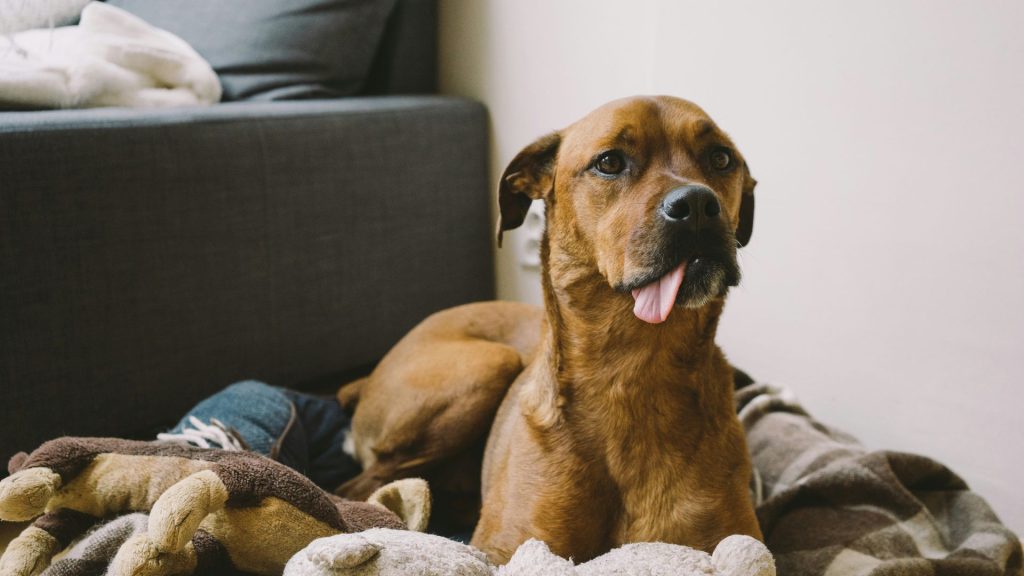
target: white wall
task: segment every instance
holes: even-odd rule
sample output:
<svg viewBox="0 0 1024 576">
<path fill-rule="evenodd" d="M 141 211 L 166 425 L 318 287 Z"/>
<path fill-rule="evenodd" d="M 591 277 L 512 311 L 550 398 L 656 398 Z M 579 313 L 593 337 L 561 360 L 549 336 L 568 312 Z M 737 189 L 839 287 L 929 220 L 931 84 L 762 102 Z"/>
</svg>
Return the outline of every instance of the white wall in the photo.
<svg viewBox="0 0 1024 576">
<path fill-rule="evenodd" d="M 744 284 L 732 294 L 718 339 L 730 358 L 758 378 L 791 386 L 818 418 L 852 432 L 870 447 L 913 451 L 937 458 L 965 477 L 1013 529 L 1024 534 L 1024 423 L 1024 112 L 1024 3 L 1012 1 L 785 2 L 710 2 L 663 0 L 442 0 L 442 86 L 446 91 L 482 99 L 492 112 L 494 178 L 512 156 L 535 137 L 566 124 L 608 99 L 638 93 L 669 93 L 696 101 L 732 134 L 760 180 L 753 243 L 743 251 Z M 512 232 L 508 248 L 497 254 L 500 297 L 540 302 L 539 276 L 517 265 L 515 251 L 523 246 Z"/>
</svg>

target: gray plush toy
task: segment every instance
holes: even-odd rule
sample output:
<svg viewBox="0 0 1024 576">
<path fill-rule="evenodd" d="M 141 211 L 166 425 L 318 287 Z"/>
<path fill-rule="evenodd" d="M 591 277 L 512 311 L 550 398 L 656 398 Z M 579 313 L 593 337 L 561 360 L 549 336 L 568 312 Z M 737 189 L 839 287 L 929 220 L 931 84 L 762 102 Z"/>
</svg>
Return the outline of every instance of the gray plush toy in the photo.
<svg viewBox="0 0 1024 576">
<path fill-rule="evenodd" d="M 746 536 L 731 536 L 722 541 L 711 555 L 684 546 L 662 543 L 637 543 L 624 546 L 583 564 L 577 565 L 552 553 L 544 542 L 531 540 L 521 545 L 506 566 L 493 567 L 480 550 L 440 537 L 421 533 L 383 529 L 372 529 L 360 533 L 339 535 L 316 540 L 290 559 L 283 576 L 634 576 L 775 576 L 773 556 L 761 542 Z"/>
</svg>

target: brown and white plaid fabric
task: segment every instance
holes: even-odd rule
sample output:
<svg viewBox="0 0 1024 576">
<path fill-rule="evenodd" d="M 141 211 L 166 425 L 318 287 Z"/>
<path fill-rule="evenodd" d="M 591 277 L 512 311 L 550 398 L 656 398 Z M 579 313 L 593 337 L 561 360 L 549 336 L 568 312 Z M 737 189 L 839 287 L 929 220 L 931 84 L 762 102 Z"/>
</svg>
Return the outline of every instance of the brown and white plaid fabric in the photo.
<svg viewBox="0 0 1024 576">
<path fill-rule="evenodd" d="M 1023 575 L 1021 542 L 1016 535 L 1001 523 L 986 502 L 946 467 L 924 456 L 888 451 L 869 451 L 850 436 L 814 420 L 785 388 L 753 382 L 738 372 L 736 394 L 741 419 L 747 431 L 747 439 L 756 471 L 757 513 L 769 548 L 774 554 L 780 576 L 1018 576 Z"/>
</svg>

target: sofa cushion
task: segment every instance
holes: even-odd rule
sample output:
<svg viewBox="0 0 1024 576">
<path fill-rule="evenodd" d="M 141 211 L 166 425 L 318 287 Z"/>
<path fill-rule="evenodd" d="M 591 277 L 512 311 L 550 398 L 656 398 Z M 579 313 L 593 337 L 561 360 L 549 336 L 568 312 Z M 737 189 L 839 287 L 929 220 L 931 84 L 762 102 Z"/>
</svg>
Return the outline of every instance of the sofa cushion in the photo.
<svg viewBox="0 0 1024 576">
<path fill-rule="evenodd" d="M 394 0 L 108 0 L 113 4 L 137 15 L 154 25 L 180 36 L 208 60 L 220 77 L 223 88 L 223 100 L 272 100 L 339 97 L 358 93 L 364 84 Z"/>
</svg>

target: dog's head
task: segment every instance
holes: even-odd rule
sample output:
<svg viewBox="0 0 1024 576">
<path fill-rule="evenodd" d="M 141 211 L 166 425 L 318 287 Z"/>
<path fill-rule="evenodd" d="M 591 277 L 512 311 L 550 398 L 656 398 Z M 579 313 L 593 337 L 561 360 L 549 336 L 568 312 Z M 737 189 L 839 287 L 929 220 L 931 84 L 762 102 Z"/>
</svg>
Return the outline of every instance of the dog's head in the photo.
<svg viewBox="0 0 1024 576">
<path fill-rule="evenodd" d="M 755 182 L 746 163 L 727 135 L 696 105 L 676 97 L 630 97 L 606 104 L 565 129 L 538 139 L 516 155 L 501 178 L 499 193 L 500 218 L 497 234 L 520 226 L 533 199 L 546 200 L 549 241 L 572 260 L 596 270 L 613 289 L 633 296 L 636 316 L 650 323 L 664 322 L 675 305 L 695 308 L 723 295 L 741 279 L 736 257 L 736 248 L 748 243 L 752 232 Z"/>
</svg>

